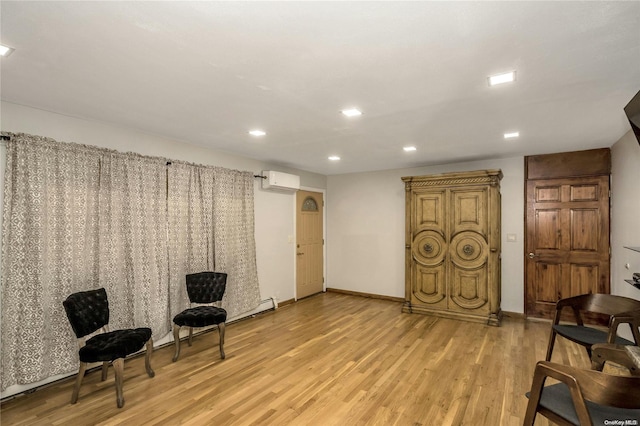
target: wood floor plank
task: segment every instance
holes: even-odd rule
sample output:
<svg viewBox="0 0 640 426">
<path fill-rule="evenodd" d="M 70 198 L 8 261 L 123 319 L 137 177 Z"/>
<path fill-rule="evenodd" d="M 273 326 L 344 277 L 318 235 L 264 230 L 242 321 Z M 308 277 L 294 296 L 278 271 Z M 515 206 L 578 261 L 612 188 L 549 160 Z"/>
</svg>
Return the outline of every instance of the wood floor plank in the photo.
<svg viewBox="0 0 640 426">
<path fill-rule="evenodd" d="M 225 342 L 226 360 L 220 360 L 217 330 L 196 335 L 190 348 L 184 341 L 179 361 L 173 363 L 173 346 L 156 349 L 151 362 L 157 375 L 151 379 L 145 373 L 143 356 L 125 361 L 124 395 L 126 403 L 122 410 L 116 407 L 112 370 L 106 382 L 100 382 L 100 371 L 91 371 L 84 379 L 76 405 L 69 404 L 74 377 L 1 403 L 0 414 L 1 425 L 174 425 L 346 425 L 514 425 L 522 423 L 527 402 L 524 393 L 529 390 L 535 362 L 544 358 L 550 325 L 544 322 L 530 322 L 517 318 L 504 318 L 501 328 L 418 314 L 402 314 L 399 302 L 335 293 L 327 293 L 308 298 L 279 309 L 228 325 Z M 584 348 L 558 338 L 553 360 L 587 368 L 589 364 Z M 539 418 L 535 425 L 549 425 L 545 419 Z"/>
</svg>

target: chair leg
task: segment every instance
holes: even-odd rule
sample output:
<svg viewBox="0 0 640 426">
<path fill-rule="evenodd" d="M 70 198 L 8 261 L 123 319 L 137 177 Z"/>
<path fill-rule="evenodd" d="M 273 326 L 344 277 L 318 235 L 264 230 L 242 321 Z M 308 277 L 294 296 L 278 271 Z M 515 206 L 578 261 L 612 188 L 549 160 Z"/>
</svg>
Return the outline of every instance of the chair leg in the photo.
<svg viewBox="0 0 640 426">
<path fill-rule="evenodd" d="M 83 378 L 85 374 L 87 366 L 87 363 L 81 361 L 80 365 L 74 388 L 72 393 L 71 404 L 75 404 L 77 402 L 78 398 L 79 392 Z"/>
<path fill-rule="evenodd" d="M 545 360 L 548 361 L 552 360 L 551 359 L 552 353 L 553 350 L 556 337 L 556 332 L 552 327 L 551 333 L 550 340 L 549 340 L 547 352 Z"/>
<path fill-rule="evenodd" d="M 105 381 L 107 379 L 109 363 L 110 362 L 107 361 L 103 362 L 102 369 L 101 381 Z"/>
<path fill-rule="evenodd" d="M 219 341 L 220 353 L 222 359 L 225 359 L 226 356 L 224 350 L 224 346 L 225 326 L 225 322 L 218 324 L 219 337 Z"/>
<path fill-rule="evenodd" d="M 123 387 L 124 358 L 119 358 L 115 360 L 114 359 L 113 364 L 115 372 L 115 382 L 116 390 L 117 404 L 118 408 L 122 408 L 124 406 Z"/>
<path fill-rule="evenodd" d="M 192 345 L 193 327 L 189 327 L 188 345 L 189 346 L 191 347 Z"/>
<path fill-rule="evenodd" d="M 150 360 L 151 355 L 153 352 L 153 341 L 151 338 L 147 341 L 146 345 L 145 360 L 145 367 L 146 371 L 150 378 L 155 376 L 155 372 L 152 370 Z"/>
<path fill-rule="evenodd" d="M 181 327 L 176 324 L 174 324 L 173 328 L 173 332 L 175 348 L 175 353 L 173 358 L 172 361 L 175 362 L 177 361 L 180 353 L 180 339 L 179 334 L 180 328 Z"/>
</svg>

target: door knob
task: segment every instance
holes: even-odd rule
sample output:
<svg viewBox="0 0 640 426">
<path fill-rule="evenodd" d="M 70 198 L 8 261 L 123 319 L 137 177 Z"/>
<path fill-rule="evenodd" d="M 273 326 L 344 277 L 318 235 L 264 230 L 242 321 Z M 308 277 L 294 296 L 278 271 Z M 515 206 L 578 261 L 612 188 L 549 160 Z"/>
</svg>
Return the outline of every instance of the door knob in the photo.
<svg viewBox="0 0 640 426">
<path fill-rule="evenodd" d="M 535 254 L 531 252 L 528 254 L 528 255 L 530 259 L 534 259 L 532 258 L 536 257 L 536 254 Z"/>
</svg>

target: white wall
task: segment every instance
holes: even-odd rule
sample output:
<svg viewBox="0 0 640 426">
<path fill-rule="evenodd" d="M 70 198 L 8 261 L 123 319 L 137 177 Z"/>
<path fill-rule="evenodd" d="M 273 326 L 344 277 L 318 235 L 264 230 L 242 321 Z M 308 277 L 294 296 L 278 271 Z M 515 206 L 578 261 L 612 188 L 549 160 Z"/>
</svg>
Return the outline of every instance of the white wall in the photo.
<svg viewBox="0 0 640 426">
<path fill-rule="evenodd" d="M 135 129 L 122 128 L 105 123 L 66 116 L 6 102 L 0 104 L 0 126 L 2 130 L 16 133 L 20 132 L 49 137 L 62 142 L 71 142 L 103 147 L 120 151 L 131 151 L 146 155 L 158 156 L 202 164 L 222 166 L 229 169 L 246 170 L 259 174 L 263 170 L 277 170 L 301 175 L 301 185 L 317 188 L 326 188 L 326 180 L 325 176 L 270 164 L 194 145 L 184 141 L 171 140 L 160 136 L 143 133 Z M 294 273 L 295 260 L 293 243 L 289 243 L 288 236 L 295 235 L 293 206 L 295 193 L 284 193 L 261 190 L 260 179 L 255 179 L 255 223 L 258 276 L 262 300 L 275 296 L 280 300 L 293 299 L 295 290 Z M 0 172 L 3 177 L 6 161 L 3 155 L 0 159 Z"/>
<path fill-rule="evenodd" d="M 640 253 L 626 249 L 623 246 L 640 247 L 640 147 L 631 130 L 611 147 L 612 161 L 611 190 L 612 194 L 611 225 L 611 248 L 612 252 L 611 273 L 611 293 L 636 299 L 640 299 L 640 290 L 625 282 L 624 279 L 631 279 L 632 272 L 640 272 Z M 624 266 L 629 263 L 629 270 Z"/>
<path fill-rule="evenodd" d="M 501 169 L 504 175 L 501 185 L 502 205 L 502 310 L 520 313 L 524 313 L 523 254 L 524 224 L 524 157 L 517 157 L 397 170 L 329 176 L 327 180 L 327 210 L 328 272 L 327 287 L 404 298 L 405 195 L 404 184 L 400 178 L 407 176 L 487 169 Z M 506 234 L 515 234 L 517 242 L 506 242 Z"/>
</svg>

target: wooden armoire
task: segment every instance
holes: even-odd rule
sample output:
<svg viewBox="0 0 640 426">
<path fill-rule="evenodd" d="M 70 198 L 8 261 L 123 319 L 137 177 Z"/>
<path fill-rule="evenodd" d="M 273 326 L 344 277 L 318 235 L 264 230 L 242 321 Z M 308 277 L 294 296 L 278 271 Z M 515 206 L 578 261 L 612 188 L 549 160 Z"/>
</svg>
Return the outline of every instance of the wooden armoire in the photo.
<svg viewBox="0 0 640 426">
<path fill-rule="evenodd" d="M 500 325 L 501 275 L 500 258 L 501 236 L 501 207 L 500 190 L 501 170 L 482 170 L 478 171 L 450 173 L 436 175 L 403 177 L 406 194 L 406 224 L 405 247 L 406 259 L 404 312 L 429 314 L 496 325 Z"/>
</svg>

